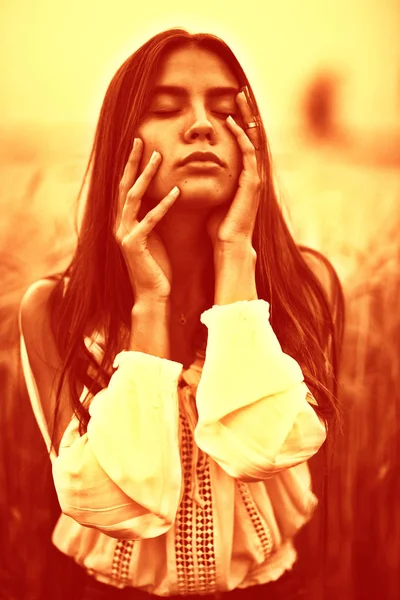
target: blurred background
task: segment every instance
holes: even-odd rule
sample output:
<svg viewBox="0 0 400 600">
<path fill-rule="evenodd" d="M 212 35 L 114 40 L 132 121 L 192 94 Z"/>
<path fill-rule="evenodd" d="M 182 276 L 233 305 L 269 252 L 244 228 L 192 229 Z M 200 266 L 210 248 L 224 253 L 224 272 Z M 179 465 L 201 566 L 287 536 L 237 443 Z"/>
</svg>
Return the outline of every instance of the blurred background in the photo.
<svg viewBox="0 0 400 600">
<path fill-rule="evenodd" d="M 0 9 L 1 94 L 0 99 L 0 373 L 1 398 L 0 425 L 0 597 L 6 600 L 76 598 L 77 570 L 51 546 L 50 535 L 59 511 L 52 486 L 49 463 L 22 383 L 18 355 L 18 303 L 30 283 L 66 265 L 75 243 L 74 207 L 91 146 L 101 103 L 110 79 L 125 58 L 154 33 L 175 26 L 218 34 L 232 47 L 252 82 L 270 138 L 280 199 L 297 241 L 323 252 L 336 268 L 345 291 L 347 316 L 340 394 L 344 415 L 344 432 L 337 441 L 327 493 L 326 552 L 325 583 L 314 583 L 316 571 L 321 571 L 319 532 L 324 521 L 322 510 L 299 537 L 301 578 L 310 583 L 309 600 L 394 600 L 400 598 L 399 570 L 400 558 L 400 312 L 399 239 L 400 213 L 400 6 L 399 0 L 265 0 L 228 3 L 203 0 L 199 9 L 177 0 L 162 2 L 71 0 L 66 4 L 47 0 L 1 0 Z"/>
</svg>

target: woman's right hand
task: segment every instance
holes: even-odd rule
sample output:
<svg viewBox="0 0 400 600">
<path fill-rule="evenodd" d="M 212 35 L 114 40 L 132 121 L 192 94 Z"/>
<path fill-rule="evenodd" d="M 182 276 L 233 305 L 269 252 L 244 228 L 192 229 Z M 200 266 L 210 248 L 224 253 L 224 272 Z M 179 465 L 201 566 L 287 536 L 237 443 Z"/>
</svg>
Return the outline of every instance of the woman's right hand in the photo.
<svg viewBox="0 0 400 600">
<path fill-rule="evenodd" d="M 158 235 L 154 232 L 154 228 L 174 203 L 180 193 L 179 188 L 175 187 L 160 201 L 158 205 L 149 211 L 139 223 L 138 216 L 142 199 L 163 158 L 159 153 L 154 153 L 141 174 L 137 177 L 141 157 L 143 149 L 143 141 L 137 138 L 129 157 L 119 186 L 118 209 L 115 230 L 115 236 L 120 247 L 126 263 L 132 288 L 134 293 L 135 302 L 142 299 L 164 302 L 168 300 L 171 290 L 171 266 L 165 246 Z"/>
</svg>

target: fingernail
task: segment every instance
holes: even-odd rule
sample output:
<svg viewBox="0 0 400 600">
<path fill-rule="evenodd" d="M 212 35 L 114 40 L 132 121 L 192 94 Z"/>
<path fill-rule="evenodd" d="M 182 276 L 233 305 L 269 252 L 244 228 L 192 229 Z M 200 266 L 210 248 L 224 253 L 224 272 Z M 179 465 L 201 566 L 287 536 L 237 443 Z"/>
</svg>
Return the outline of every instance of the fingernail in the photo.
<svg viewBox="0 0 400 600">
<path fill-rule="evenodd" d="M 151 154 L 150 162 L 155 162 L 160 155 L 157 151 L 153 151 L 152 156 Z"/>
<path fill-rule="evenodd" d="M 174 197 L 178 195 L 180 193 L 180 189 L 176 186 L 174 186 L 174 189 L 173 187 L 170 193 L 170 195 Z"/>
<path fill-rule="evenodd" d="M 133 149 L 134 151 L 137 147 L 138 143 L 138 138 L 134 138 L 133 147 Z"/>
<path fill-rule="evenodd" d="M 231 124 L 235 124 L 235 122 L 231 115 L 229 115 L 226 120 L 228 122 Z"/>
</svg>

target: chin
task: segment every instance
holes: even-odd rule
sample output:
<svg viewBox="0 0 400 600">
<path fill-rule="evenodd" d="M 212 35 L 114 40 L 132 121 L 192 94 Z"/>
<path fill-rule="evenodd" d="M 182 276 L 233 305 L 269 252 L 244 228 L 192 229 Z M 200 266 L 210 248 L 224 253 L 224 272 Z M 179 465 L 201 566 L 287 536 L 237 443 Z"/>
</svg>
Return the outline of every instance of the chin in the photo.
<svg viewBox="0 0 400 600">
<path fill-rule="evenodd" d="M 185 183 L 177 184 L 181 191 L 180 195 L 177 201 L 199 205 L 206 207 L 218 206 L 226 203 L 232 200 L 234 193 L 234 189 L 227 189 L 226 185 L 214 180 L 210 180 L 208 181 L 194 181 Z"/>
<path fill-rule="evenodd" d="M 180 190 L 180 194 L 174 205 L 178 208 L 180 204 L 191 205 L 200 208 L 210 208 L 229 203 L 233 198 L 237 188 L 237 180 L 233 181 L 230 177 L 227 181 L 222 181 L 215 177 L 193 177 L 193 178 L 162 180 L 164 181 L 153 182 L 149 187 L 146 194 L 147 200 L 153 207 L 157 205 L 160 200 L 166 196 L 176 184 Z"/>
<path fill-rule="evenodd" d="M 223 196 L 219 194 L 209 194 L 203 191 L 203 193 L 192 194 L 185 192 L 181 192 L 180 196 L 177 201 L 176 205 L 178 206 L 178 202 L 186 207 L 192 206 L 194 208 L 203 209 L 211 209 L 218 206 L 228 203 L 231 199 L 230 197 Z"/>
</svg>

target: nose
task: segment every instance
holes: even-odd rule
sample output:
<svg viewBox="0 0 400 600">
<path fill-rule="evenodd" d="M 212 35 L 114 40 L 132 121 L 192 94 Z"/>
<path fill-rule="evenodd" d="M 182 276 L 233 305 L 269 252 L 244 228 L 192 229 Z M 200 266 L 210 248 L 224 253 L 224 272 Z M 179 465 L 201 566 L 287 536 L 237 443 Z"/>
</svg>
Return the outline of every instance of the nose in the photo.
<svg viewBox="0 0 400 600">
<path fill-rule="evenodd" d="M 207 140 L 211 143 L 215 143 L 215 131 L 213 126 L 208 117 L 206 112 L 202 106 L 193 111 L 189 125 L 184 134 L 184 139 L 186 143 L 192 143 L 201 140 Z"/>
</svg>

